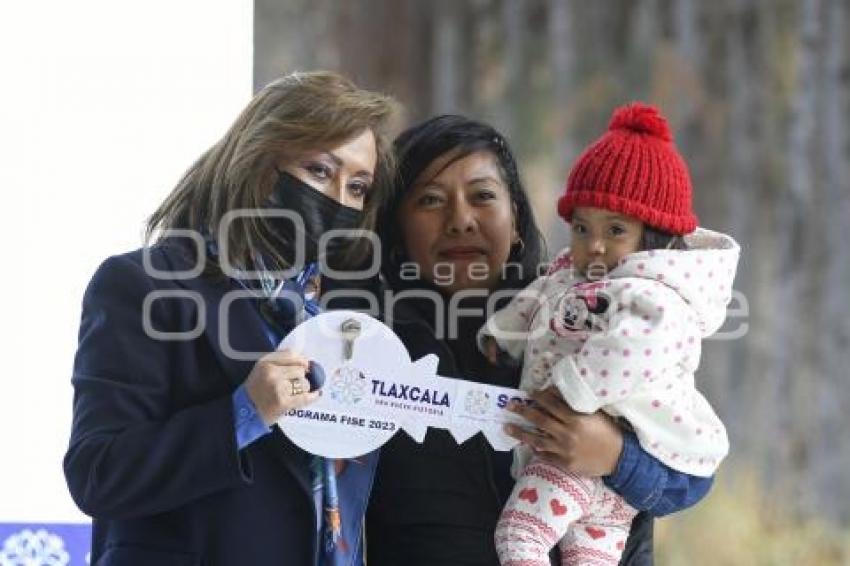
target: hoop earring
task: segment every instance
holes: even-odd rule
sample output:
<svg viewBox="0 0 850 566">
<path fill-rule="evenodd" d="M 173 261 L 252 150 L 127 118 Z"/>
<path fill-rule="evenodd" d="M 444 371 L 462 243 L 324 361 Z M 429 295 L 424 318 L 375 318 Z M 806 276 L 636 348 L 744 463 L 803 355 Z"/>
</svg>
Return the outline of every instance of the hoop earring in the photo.
<svg viewBox="0 0 850 566">
<path fill-rule="evenodd" d="M 525 254 L 525 245 L 524 241 L 521 237 L 512 245 L 517 246 L 518 244 L 519 248 L 516 253 L 516 257 L 520 258 L 521 257 Z"/>
</svg>

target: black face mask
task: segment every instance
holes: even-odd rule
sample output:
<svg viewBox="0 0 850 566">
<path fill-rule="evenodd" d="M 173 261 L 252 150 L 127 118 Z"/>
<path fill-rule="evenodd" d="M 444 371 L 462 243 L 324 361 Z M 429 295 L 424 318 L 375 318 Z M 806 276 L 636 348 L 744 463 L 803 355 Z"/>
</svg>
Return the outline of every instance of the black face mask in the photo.
<svg viewBox="0 0 850 566">
<path fill-rule="evenodd" d="M 362 215 L 361 211 L 345 206 L 287 172 L 280 171 L 278 180 L 272 192 L 270 203 L 270 207 L 290 210 L 299 215 L 303 221 L 304 229 L 305 263 L 310 263 L 318 260 L 319 251 L 318 246 L 321 235 L 332 229 L 354 230 L 360 226 Z M 289 218 L 271 218 L 270 223 L 281 238 L 290 243 L 290 249 L 284 251 L 283 256 L 293 264 L 295 259 L 295 225 Z M 333 237 L 322 251 L 326 255 L 325 260 L 335 262 L 352 239 L 341 237 Z"/>
</svg>

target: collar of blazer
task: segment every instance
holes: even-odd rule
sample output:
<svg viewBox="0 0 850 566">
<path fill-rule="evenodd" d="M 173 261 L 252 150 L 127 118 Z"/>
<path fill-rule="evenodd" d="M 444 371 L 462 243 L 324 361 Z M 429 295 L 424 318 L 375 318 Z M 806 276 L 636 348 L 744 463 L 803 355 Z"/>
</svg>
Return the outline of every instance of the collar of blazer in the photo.
<svg viewBox="0 0 850 566">
<path fill-rule="evenodd" d="M 199 294 L 203 300 L 205 311 L 205 324 L 203 332 L 216 355 L 221 366 L 234 388 L 243 382 L 258 359 L 274 349 L 264 330 L 263 323 L 259 314 L 249 300 L 251 292 L 235 285 L 230 279 L 199 276 L 185 279 L 175 279 L 174 283 L 188 291 Z M 191 270 L 194 265 L 193 259 L 179 246 L 163 247 L 163 254 L 170 270 L 177 272 Z"/>
<path fill-rule="evenodd" d="M 201 276 L 187 279 L 175 280 L 176 285 L 200 295 L 206 308 L 206 323 L 204 334 L 216 356 L 219 363 L 234 390 L 244 382 L 258 358 L 271 351 L 272 346 L 264 329 L 260 315 L 248 300 L 248 293 L 229 280 Z M 309 455 L 286 438 L 276 425 L 272 434 L 260 439 L 256 444 L 259 449 L 266 449 L 280 459 L 297 480 L 304 493 L 312 497 L 309 474 Z M 191 270 L 193 266 L 192 259 L 183 250 L 169 246 L 162 250 L 169 269 L 177 271 Z"/>
</svg>

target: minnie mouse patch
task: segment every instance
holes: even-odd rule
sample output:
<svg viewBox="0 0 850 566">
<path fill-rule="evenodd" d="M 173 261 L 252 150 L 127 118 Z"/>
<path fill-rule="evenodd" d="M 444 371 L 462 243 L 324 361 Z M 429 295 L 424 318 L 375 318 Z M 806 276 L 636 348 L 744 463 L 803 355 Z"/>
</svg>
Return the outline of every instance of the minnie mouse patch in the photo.
<svg viewBox="0 0 850 566">
<path fill-rule="evenodd" d="M 604 291 L 610 284 L 606 282 L 591 282 L 574 285 L 558 301 L 554 311 L 554 315 L 550 322 L 550 328 L 556 335 L 578 340 L 585 339 L 591 331 L 597 331 L 604 330 L 606 326 L 605 314 L 612 303 L 612 298 Z"/>
</svg>

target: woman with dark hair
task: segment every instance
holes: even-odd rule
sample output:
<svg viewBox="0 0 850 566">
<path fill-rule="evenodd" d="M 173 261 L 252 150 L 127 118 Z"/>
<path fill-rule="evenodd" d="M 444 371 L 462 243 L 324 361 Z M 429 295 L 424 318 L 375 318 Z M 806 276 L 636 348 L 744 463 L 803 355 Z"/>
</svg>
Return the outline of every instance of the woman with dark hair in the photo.
<svg viewBox="0 0 850 566">
<path fill-rule="evenodd" d="M 521 375 L 517 366 L 491 366 L 476 346 L 476 334 L 491 308 L 496 308 L 535 278 L 546 253 L 508 144 L 493 127 L 459 116 L 438 116 L 406 131 L 395 142 L 399 173 L 398 189 L 379 216 L 378 230 L 383 246 L 382 272 L 391 291 L 386 306 L 386 318 L 407 347 L 413 360 L 434 352 L 440 357 L 439 375 L 516 388 Z M 510 475 L 511 453 L 494 451 L 480 433 L 459 446 L 447 431 L 430 429 L 422 445 L 401 433 L 383 447 L 367 518 L 367 541 L 369 566 L 498 565 L 492 533 L 514 482 Z M 548 441 L 539 456 L 571 472 L 604 477 L 604 481 L 641 512 L 635 521 L 621 562 L 632 566 L 652 564 L 652 517 L 682 509 L 704 497 L 712 481 L 672 471 L 642 450 L 633 434 L 621 429 L 605 414 L 578 415 L 553 391 L 535 393 L 536 406 L 516 409 L 536 426 L 536 432 L 512 431 L 525 443 L 544 436 Z"/>
<path fill-rule="evenodd" d="M 323 282 L 317 271 L 319 237 L 331 229 L 374 227 L 375 212 L 390 188 L 391 156 L 385 130 L 396 105 L 386 95 L 362 90 L 334 72 L 293 73 L 270 84 L 257 93 L 223 137 L 194 163 L 149 221 L 148 247 L 106 259 L 94 275 L 85 294 L 72 382 L 74 389 L 73 426 L 63 468 L 70 491 L 79 508 L 94 518 L 91 563 L 100 566 L 241 565 L 362 566 L 362 525 L 377 454 L 342 462 L 313 457 L 289 442 L 274 424 L 284 412 L 316 400 L 308 379 L 308 361 L 293 351 L 274 351 L 284 334 L 305 317 L 315 313 Z"/>
<path fill-rule="evenodd" d="M 491 127 L 456 115 L 443 115 L 432 119 L 399 135 L 395 141 L 398 171 L 397 184 L 402 190 L 396 192 L 383 210 L 378 223 L 384 253 L 382 273 L 392 289 L 398 290 L 408 285 L 401 275 L 401 265 L 407 258 L 404 248 L 404 221 L 394 216 L 402 205 L 409 201 L 407 192 L 428 168 L 432 179 L 448 168 L 469 157 L 487 156 L 492 162 L 507 193 L 512 211 L 512 228 L 515 232 L 509 257 L 505 263 L 510 263 L 514 268 L 505 270 L 507 277 L 500 283 L 500 288 L 521 288 L 533 280 L 541 263 L 546 260 L 545 243 L 537 227 L 526 191 L 522 185 L 514 158 L 504 138 Z M 421 281 L 412 283 L 418 285 Z"/>
</svg>

